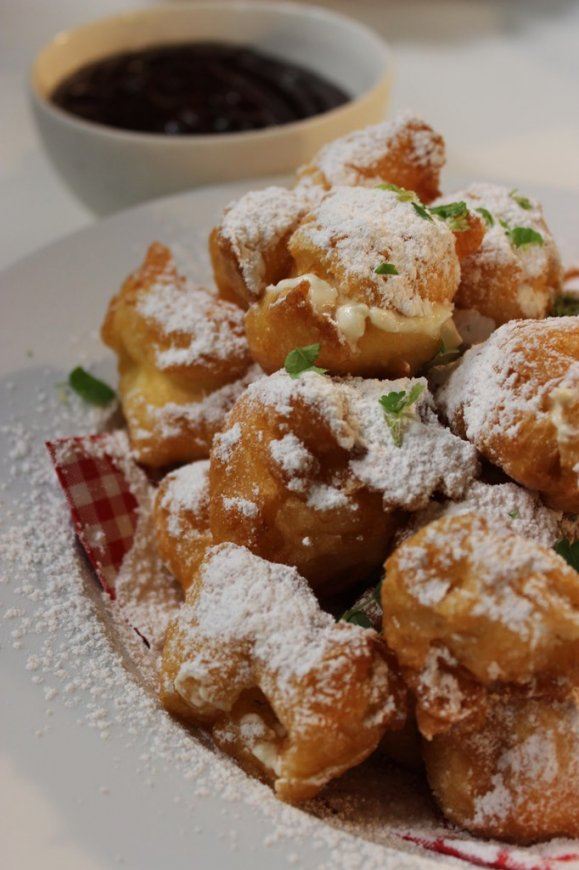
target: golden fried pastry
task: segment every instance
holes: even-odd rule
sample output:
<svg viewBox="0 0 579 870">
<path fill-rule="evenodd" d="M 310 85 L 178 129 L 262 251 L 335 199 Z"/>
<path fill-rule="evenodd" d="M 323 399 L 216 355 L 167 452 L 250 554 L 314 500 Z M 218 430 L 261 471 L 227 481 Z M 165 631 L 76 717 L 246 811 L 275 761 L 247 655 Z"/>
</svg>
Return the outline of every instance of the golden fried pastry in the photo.
<svg viewBox="0 0 579 870">
<path fill-rule="evenodd" d="M 512 694 L 492 697 L 485 722 L 475 730 L 467 723 L 460 723 L 422 745 L 430 785 L 445 815 L 453 822 L 479 835 L 520 843 L 527 843 L 554 837 L 579 837 L 579 710 L 575 696 L 564 700 L 536 699 Z"/>
<path fill-rule="evenodd" d="M 374 187 L 381 183 L 390 183 L 415 192 L 423 202 L 430 203 L 439 193 L 440 172 L 445 162 L 444 139 L 422 120 L 406 112 L 391 120 L 359 130 L 326 145 L 312 160 L 298 171 L 298 188 L 317 185 L 327 190 L 336 186 L 361 186 Z"/>
<path fill-rule="evenodd" d="M 462 260 L 460 285 L 454 302 L 459 309 L 473 309 L 499 325 L 511 319 L 544 318 L 550 311 L 554 297 L 560 291 L 562 280 L 562 268 L 558 249 L 547 225 L 539 203 L 505 187 L 486 183 L 476 183 L 464 190 L 440 199 L 437 204 L 459 200 L 484 217 L 486 229 L 482 245 Z"/>
<path fill-rule="evenodd" d="M 332 189 L 307 215 L 289 239 L 288 246 L 294 260 L 294 275 L 268 287 L 263 297 L 250 308 L 246 316 L 247 337 L 253 357 L 268 373 L 279 369 L 292 348 L 320 343 L 319 364 L 333 373 L 369 376 L 410 375 L 438 352 L 442 337 L 448 346 L 456 335 L 452 322 L 453 300 L 461 276 L 455 235 L 443 219 L 431 216 L 422 206 L 392 190 L 340 187 Z M 482 237 L 482 222 L 471 215 L 464 224 L 462 248 L 469 251 Z"/>
<path fill-rule="evenodd" d="M 180 468 L 164 477 L 158 489 L 155 500 L 154 511 L 155 536 L 158 553 L 185 590 L 188 588 L 203 559 L 205 552 L 213 543 L 209 525 L 209 460 L 201 460 Z"/>
<path fill-rule="evenodd" d="M 508 323 L 499 328 L 486 342 L 469 349 L 438 394 L 437 399 L 454 432 L 470 440 L 487 459 L 500 467 L 512 478 L 528 488 L 539 491 L 548 505 L 556 509 L 574 513 L 579 511 L 579 317 L 560 317 L 537 321 L 528 320 Z"/>
<path fill-rule="evenodd" d="M 305 580 L 292 568 L 267 562 L 232 543 L 210 548 L 193 579 L 183 606 L 168 630 L 161 671 L 161 699 L 167 710 L 196 723 L 209 723 L 220 746 L 250 770 L 273 783 L 278 797 L 288 801 L 301 801 L 314 795 L 330 780 L 363 760 L 374 750 L 387 727 L 401 727 L 405 716 L 405 693 L 388 664 L 384 646 L 377 632 L 335 621 L 319 607 Z"/>
<path fill-rule="evenodd" d="M 402 510 L 420 508 L 436 490 L 458 497 L 478 470 L 474 448 L 439 426 L 423 381 L 376 381 L 356 379 L 334 380 L 308 371 L 296 379 L 281 371 L 250 386 L 228 416 L 227 428 L 217 436 L 212 447 L 210 474 L 211 490 L 210 525 L 215 542 L 232 541 L 271 561 L 294 565 L 322 595 L 356 583 L 381 563 Z M 423 394 L 397 418 L 389 420 L 379 399 L 392 392 L 403 397 L 414 387 Z"/>
<path fill-rule="evenodd" d="M 245 307 L 262 296 L 267 286 L 276 283 L 291 273 L 292 259 L 287 246 L 289 238 L 301 219 L 309 209 L 313 198 L 281 187 L 269 187 L 260 191 L 250 192 L 227 206 L 219 226 L 211 232 L 209 246 L 215 281 L 221 297 Z"/>
<path fill-rule="evenodd" d="M 407 523 L 397 531 L 395 538 L 396 545 L 402 542 L 422 528 L 440 517 L 467 514 L 476 514 L 485 518 L 489 525 L 497 528 L 499 532 L 509 531 L 547 547 L 552 547 L 560 538 L 565 536 L 564 529 L 566 525 L 562 513 L 546 507 L 537 493 L 526 490 L 512 482 L 491 485 L 480 480 L 474 480 L 459 501 L 446 500 L 430 502 L 424 509 L 410 515 Z"/>
<path fill-rule="evenodd" d="M 468 514 L 437 519 L 399 546 L 388 560 L 381 590 L 384 635 L 417 699 L 417 718 L 421 732 L 428 737 L 483 711 L 487 688 L 498 684 L 530 687 L 564 685 L 577 678 L 579 671 L 579 574 L 556 552 L 506 531 L 502 533 L 480 516 Z"/>
<path fill-rule="evenodd" d="M 152 245 L 141 268 L 126 280 L 121 290 L 111 301 L 102 329 L 102 340 L 117 353 L 120 376 L 119 391 L 133 449 L 138 462 L 154 467 L 206 457 L 214 434 L 219 430 L 229 409 L 250 380 L 258 374 L 252 363 L 244 333 L 242 313 L 236 306 L 218 299 L 203 288 L 192 285 L 179 275 L 169 248 L 157 243 Z"/>
</svg>

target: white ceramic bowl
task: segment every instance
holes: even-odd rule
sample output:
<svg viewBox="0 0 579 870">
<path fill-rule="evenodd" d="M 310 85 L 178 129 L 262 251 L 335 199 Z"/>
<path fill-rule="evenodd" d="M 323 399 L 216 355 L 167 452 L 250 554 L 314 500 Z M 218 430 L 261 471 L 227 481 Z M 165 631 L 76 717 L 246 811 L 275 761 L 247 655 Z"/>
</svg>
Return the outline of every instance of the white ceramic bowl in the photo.
<svg viewBox="0 0 579 870">
<path fill-rule="evenodd" d="M 91 209 L 102 215 L 147 199 L 206 184 L 288 172 L 312 156 L 322 144 L 358 127 L 383 119 L 390 90 L 391 66 L 389 47 L 374 32 L 345 16 L 306 4 L 212 0 L 190 4 L 164 5 L 100 20 L 59 34 L 38 54 L 31 76 L 32 105 L 40 134 L 55 167 L 76 195 Z M 194 40 L 215 40 L 250 44 L 270 53 L 304 65 L 326 76 L 351 94 L 353 99 L 339 108 L 299 122 L 253 132 L 175 137 L 119 130 L 82 120 L 54 106 L 48 99 L 58 82 L 84 64 L 112 53 L 158 44 Z"/>
</svg>

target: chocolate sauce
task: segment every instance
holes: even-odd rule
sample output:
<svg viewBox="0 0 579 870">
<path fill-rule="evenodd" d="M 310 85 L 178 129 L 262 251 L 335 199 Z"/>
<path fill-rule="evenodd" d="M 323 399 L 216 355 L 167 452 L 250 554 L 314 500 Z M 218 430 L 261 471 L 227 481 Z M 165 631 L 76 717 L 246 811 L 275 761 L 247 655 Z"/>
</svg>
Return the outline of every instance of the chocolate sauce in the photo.
<svg viewBox="0 0 579 870">
<path fill-rule="evenodd" d="M 84 66 L 62 81 L 53 92 L 51 99 L 59 107 L 85 120 L 125 130 L 180 135 L 233 133 L 286 124 L 325 112 L 346 102 L 350 98 L 343 90 L 312 71 L 284 60 L 275 58 L 249 47 L 215 42 L 198 42 L 154 46 L 146 49 L 109 56 Z"/>
</svg>

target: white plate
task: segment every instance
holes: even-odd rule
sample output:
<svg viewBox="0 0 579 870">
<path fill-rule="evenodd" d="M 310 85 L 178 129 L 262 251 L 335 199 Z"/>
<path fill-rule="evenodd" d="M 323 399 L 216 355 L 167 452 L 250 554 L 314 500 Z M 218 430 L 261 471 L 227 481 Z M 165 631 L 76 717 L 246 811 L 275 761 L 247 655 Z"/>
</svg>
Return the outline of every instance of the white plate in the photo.
<svg viewBox="0 0 579 870">
<path fill-rule="evenodd" d="M 74 402 L 62 406 L 55 386 L 75 365 L 89 363 L 105 376 L 113 377 L 113 361 L 98 340 L 98 330 L 108 299 L 154 239 L 172 244 L 189 272 L 200 280 L 210 280 L 205 239 L 225 204 L 253 184 L 209 188 L 144 205 L 103 221 L 37 253 L 0 275 L 2 339 L 0 346 L 1 469 L 0 478 L 1 553 L 6 561 L 0 574 L 0 663 L 2 710 L 0 717 L 0 851 L 4 868 L 82 869 L 87 868 L 193 868 L 350 867 L 415 868 L 454 863 L 368 843 L 299 811 L 279 804 L 265 787 L 250 780 L 154 708 L 154 700 L 140 687 L 127 698 L 126 680 L 110 678 L 119 671 L 119 653 L 96 587 L 66 531 L 66 517 L 48 473 L 41 440 L 58 432 L 90 430 L 93 420 Z M 568 257 L 579 258 L 579 198 L 563 191 L 531 190 L 543 199 L 549 219 Z M 98 659 L 79 638 L 80 619 L 76 614 L 84 605 L 93 636 L 90 648 L 100 645 Z M 59 582 L 70 590 L 65 612 L 56 610 L 43 622 L 39 615 L 63 600 L 48 589 Z M 51 547 L 42 552 L 43 516 L 50 518 L 49 535 L 63 538 L 57 559 Z M 19 543 L 26 532 L 32 544 L 23 550 Z"/>
</svg>

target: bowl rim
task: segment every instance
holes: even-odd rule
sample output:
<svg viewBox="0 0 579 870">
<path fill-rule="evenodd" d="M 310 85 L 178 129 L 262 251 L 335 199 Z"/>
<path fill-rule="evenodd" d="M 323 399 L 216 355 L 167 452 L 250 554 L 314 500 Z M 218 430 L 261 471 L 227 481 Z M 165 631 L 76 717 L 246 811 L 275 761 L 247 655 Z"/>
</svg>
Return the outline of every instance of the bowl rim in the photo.
<svg viewBox="0 0 579 870">
<path fill-rule="evenodd" d="M 144 7 L 94 19 L 79 25 L 59 31 L 37 52 L 28 72 L 28 88 L 30 97 L 39 110 L 53 116 L 58 122 L 88 134 L 130 143 L 154 144 L 172 148 L 182 148 L 197 145 L 205 146 L 265 139 L 275 139 L 292 134 L 327 119 L 333 119 L 347 113 L 365 102 L 391 83 L 393 63 L 392 50 L 388 42 L 374 30 L 356 19 L 342 13 L 313 4 L 281 0 L 266 3 L 261 0 L 196 0 L 195 3 L 170 2 L 162 6 Z M 200 9 L 212 11 L 236 9 L 246 12 L 266 10 L 296 15 L 305 19 L 330 20 L 347 26 L 361 39 L 374 44 L 377 50 L 382 54 L 383 68 L 373 84 L 358 95 L 340 106 L 301 120 L 260 129 L 231 133 L 195 134 L 172 136 L 166 134 L 126 130 L 83 119 L 55 105 L 39 88 L 37 78 L 37 69 L 42 56 L 46 51 L 67 37 L 80 31 L 88 31 L 96 25 L 131 19 L 164 17 Z"/>
</svg>

